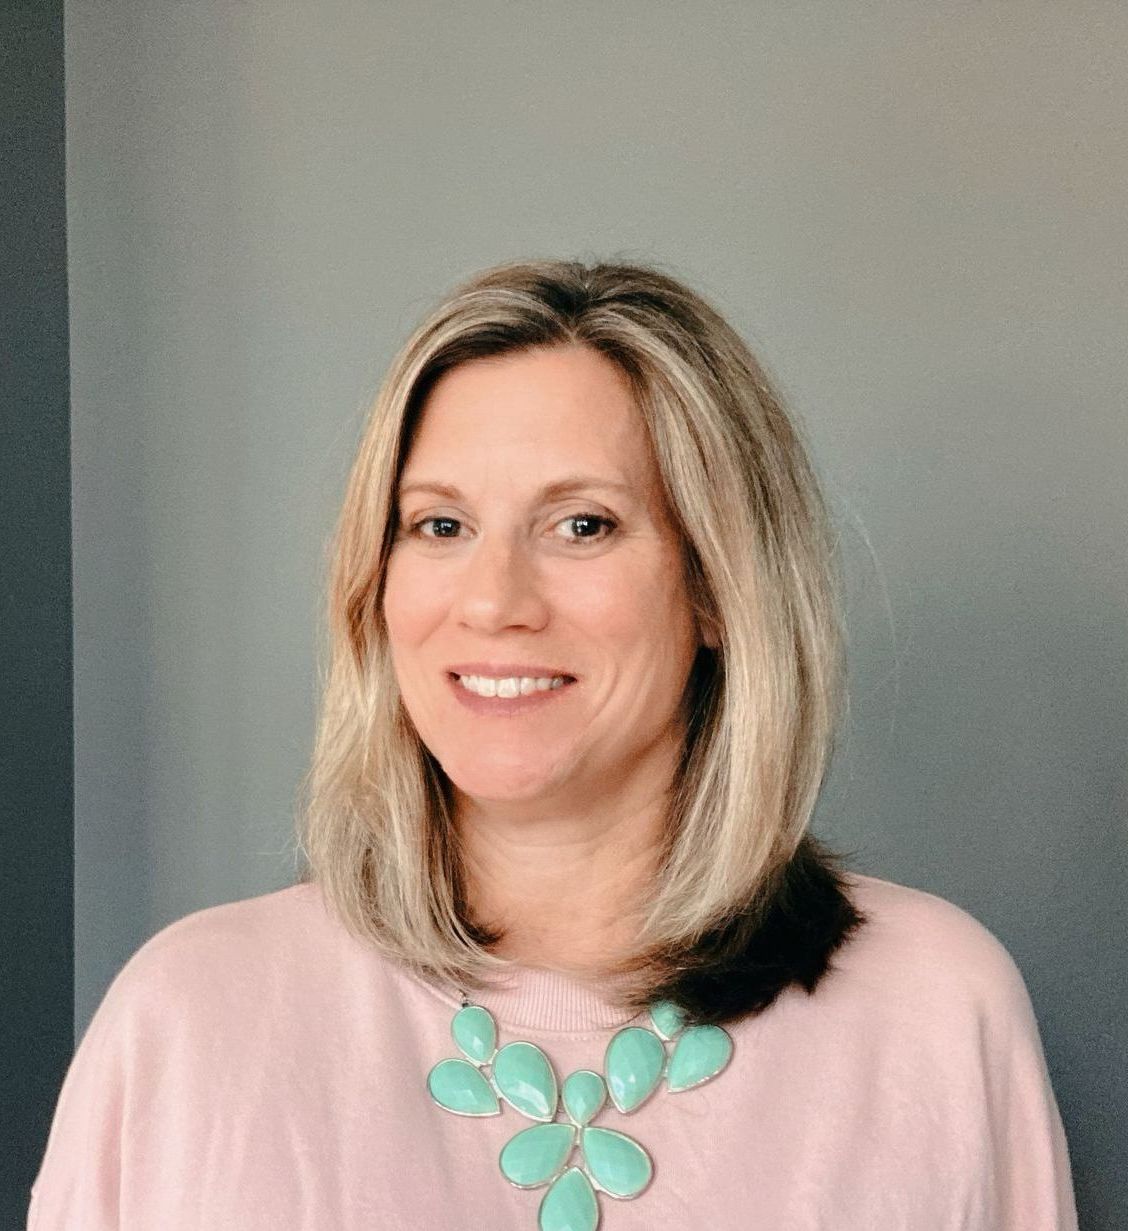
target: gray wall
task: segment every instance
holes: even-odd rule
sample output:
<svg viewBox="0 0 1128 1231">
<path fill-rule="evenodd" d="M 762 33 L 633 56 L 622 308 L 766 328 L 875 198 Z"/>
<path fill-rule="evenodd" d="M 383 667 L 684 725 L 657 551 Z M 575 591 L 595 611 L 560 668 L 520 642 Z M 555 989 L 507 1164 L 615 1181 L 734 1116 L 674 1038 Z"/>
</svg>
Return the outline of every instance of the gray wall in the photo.
<svg viewBox="0 0 1128 1231">
<path fill-rule="evenodd" d="M 81 1031 L 112 974 L 144 937 L 189 910 L 287 884 L 294 792 L 311 744 L 322 555 L 365 403 L 406 330 L 440 289 L 486 263 L 529 254 L 656 258 L 711 296 L 763 354 L 810 434 L 843 534 L 850 586 L 852 715 L 817 827 L 867 871 L 935 891 L 968 908 L 1007 944 L 1029 981 L 1069 1134 L 1086 1228 L 1128 1223 L 1126 1044 L 1126 581 L 1126 148 L 1128 11 L 1118 4 L 656 3 L 287 4 L 141 1 L 68 5 L 69 228 L 72 299 L 77 801 L 76 1026 Z"/>
</svg>

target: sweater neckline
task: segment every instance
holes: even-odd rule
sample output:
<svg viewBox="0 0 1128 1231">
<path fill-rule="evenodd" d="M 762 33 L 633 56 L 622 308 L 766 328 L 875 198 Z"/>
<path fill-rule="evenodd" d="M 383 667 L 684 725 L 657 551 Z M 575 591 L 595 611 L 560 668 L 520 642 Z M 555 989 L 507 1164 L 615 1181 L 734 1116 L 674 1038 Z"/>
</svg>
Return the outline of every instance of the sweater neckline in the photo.
<svg viewBox="0 0 1128 1231">
<path fill-rule="evenodd" d="M 614 1004 L 614 992 L 627 986 L 629 975 L 603 975 L 593 978 L 553 969 L 511 962 L 504 971 L 491 977 L 489 989 L 465 991 L 469 1002 L 487 1009 L 501 1027 L 545 1033 L 584 1035 L 623 1026 L 644 1016 Z M 461 999 L 453 987 L 436 986 L 407 971 L 409 976 L 445 1002 L 454 1014 L 461 1006 Z"/>
<path fill-rule="evenodd" d="M 646 1019 L 645 1011 L 634 1014 L 614 1003 L 614 995 L 630 983 L 630 974 L 615 974 L 584 977 L 574 973 L 507 960 L 506 967 L 490 978 L 490 986 L 481 990 L 466 989 L 469 1002 L 487 1009 L 501 1028 L 580 1038 Z M 366 946 L 367 958 L 381 961 L 399 976 L 444 1004 L 452 1017 L 463 1005 L 455 986 L 435 982 L 397 960 Z M 300 883 L 298 887 L 318 896 L 324 911 L 341 926 L 319 884 L 315 881 Z"/>
</svg>

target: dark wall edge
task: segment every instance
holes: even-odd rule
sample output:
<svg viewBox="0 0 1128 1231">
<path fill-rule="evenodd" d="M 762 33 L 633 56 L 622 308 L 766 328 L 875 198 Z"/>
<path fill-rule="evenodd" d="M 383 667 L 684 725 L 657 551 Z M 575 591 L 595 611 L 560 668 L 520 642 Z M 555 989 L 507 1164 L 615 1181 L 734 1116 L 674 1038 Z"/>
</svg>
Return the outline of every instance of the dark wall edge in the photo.
<svg viewBox="0 0 1128 1231">
<path fill-rule="evenodd" d="M 66 250 L 64 28 L 62 0 L 4 1 L 0 7 L 0 164 L 6 169 L 0 199 L 0 518 L 0 827 L 3 855 L 0 865 L 0 982 L 4 1001 L 0 1021 L 0 1227 L 25 1225 L 30 1186 L 41 1159 L 55 1103 L 73 1048 L 74 942 L 73 641 L 68 307 Z"/>
</svg>

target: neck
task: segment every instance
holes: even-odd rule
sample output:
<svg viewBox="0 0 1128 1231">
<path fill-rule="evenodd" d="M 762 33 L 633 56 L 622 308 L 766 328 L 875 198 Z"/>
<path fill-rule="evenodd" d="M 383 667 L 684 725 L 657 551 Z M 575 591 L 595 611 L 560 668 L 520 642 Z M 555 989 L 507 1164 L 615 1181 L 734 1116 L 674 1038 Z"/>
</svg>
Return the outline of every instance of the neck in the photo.
<svg viewBox="0 0 1128 1231">
<path fill-rule="evenodd" d="M 665 829 L 666 791 L 629 791 L 567 806 L 548 802 L 505 804 L 461 798 L 456 815 L 472 917 L 506 933 L 493 952 L 522 964 L 581 976 L 599 974 L 608 962 L 628 951 L 638 929 L 637 907 L 655 874 Z M 634 782 L 646 781 L 647 775 L 634 775 Z"/>
</svg>

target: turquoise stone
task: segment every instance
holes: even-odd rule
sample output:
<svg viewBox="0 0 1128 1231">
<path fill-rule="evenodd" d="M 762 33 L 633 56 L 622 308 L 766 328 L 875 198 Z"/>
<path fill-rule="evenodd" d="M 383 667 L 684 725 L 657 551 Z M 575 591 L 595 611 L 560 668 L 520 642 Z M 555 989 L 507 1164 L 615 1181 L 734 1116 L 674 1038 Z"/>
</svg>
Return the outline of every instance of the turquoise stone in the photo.
<svg viewBox="0 0 1128 1231">
<path fill-rule="evenodd" d="M 559 1172 L 575 1145 L 576 1128 L 569 1123 L 555 1122 L 534 1125 L 517 1133 L 503 1148 L 499 1157 L 499 1165 L 502 1172 L 510 1182 L 520 1187 L 535 1187 L 549 1182 Z"/>
<path fill-rule="evenodd" d="M 478 1116 L 499 1114 L 500 1105 L 496 1094 L 479 1069 L 467 1060 L 452 1058 L 438 1062 L 431 1070 L 427 1079 L 427 1087 L 432 1097 L 441 1107 L 459 1114 Z"/>
<path fill-rule="evenodd" d="M 666 1053 L 662 1040 L 651 1030 L 641 1027 L 626 1027 L 616 1033 L 609 1043 L 605 1057 L 605 1069 L 607 1084 L 612 1100 L 620 1112 L 631 1112 L 653 1092 L 659 1081 L 666 1061 Z"/>
<path fill-rule="evenodd" d="M 551 1186 L 540 1204 L 538 1215 L 538 1231 L 595 1231 L 599 1221 L 599 1210 L 596 1195 L 591 1183 L 583 1171 L 577 1168 L 569 1168 Z"/>
<path fill-rule="evenodd" d="M 700 1084 L 717 1075 L 729 1062 L 733 1049 L 732 1038 L 721 1028 L 714 1025 L 702 1025 L 689 1028 L 680 1035 L 671 1056 L 667 1073 L 668 1088 L 675 1093 Z"/>
<path fill-rule="evenodd" d="M 598 1113 L 605 1103 L 607 1095 L 607 1088 L 601 1075 L 590 1070 L 576 1070 L 565 1080 L 562 1091 L 564 1106 L 567 1113 L 576 1124 L 581 1126 L 585 1125 Z"/>
<path fill-rule="evenodd" d="M 497 1092 L 518 1111 L 532 1119 L 550 1121 L 554 1118 L 558 1104 L 558 1092 L 556 1076 L 545 1053 L 534 1044 L 524 1041 L 515 1041 L 500 1049 L 493 1062 L 492 1075 Z"/>
<path fill-rule="evenodd" d="M 652 1182 L 654 1166 L 646 1149 L 626 1133 L 590 1124 L 610 1099 L 619 1112 L 630 1113 L 656 1090 L 664 1074 L 673 1093 L 697 1086 L 717 1075 L 730 1061 L 734 1042 L 724 1029 L 711 1025 L 688 1026 L 685 1012 L 670 1000 L 648 1005 L 651 1029 L 632 1025 L 616 1031 L 605 1050 L 604 1073 L 583 1068 L 570 1073 L 561 1088 L 549 1057 L 536 1045 L 521 1039 L 497 1050 L 498 1032 L 494 1018 L 484 1007 L 469 1004 L 463 994 L 463 1004 L 452 1019 L 451 1034 L 463 1058 L 448 1058 L 437 1063 L 427 1076 L 427 1089 L 436 1104 L 458 1114 L 477 1117 L 500 1114 L 503 1100 L 537 1124 L 517 1132 L 502 1148 L 497 1160 L 503 1176 L 514 1187 L 526 1189 L 548 1186 L 538 1209 L 538 1231 L 598 1231 L 600 1221 L 599 1192 L 618 1199 L 636 1198 Z M 569 1120 L 556 1119 L 561 1100 Z"/>
<path fill-rule="evenodd" d="M 634 1198 L 649 1184 L 653 1172 L 652 1163 L 646 1151 L 628 1135 L 607 1128 L 587 1127 L 582 1130 L 581 1144 L 584 1160 L 591 1177 L 601 1189 L 618 1198 Z"/>
<path fill-rule="evenodd" d="M 452 1037 L 461 1052 L 472 1061 L 480 1064 L 488 1062 L 496 1052 L 497 1034 L 496 1024 L 489 1011 L 479 1006 L 468 1005 L 455 1014 L 451 1024 Z"/>
<path fill-rule="evenodd" d="M 684 1013 L 677 1005 L 670 1001 L 660 1001 L 651 1006 L 649 1012 L 651 1020 L 657 1032 L 663 1039 L 670 1040 L 674 1039 L 684 1026 Z"/>
</svg>

